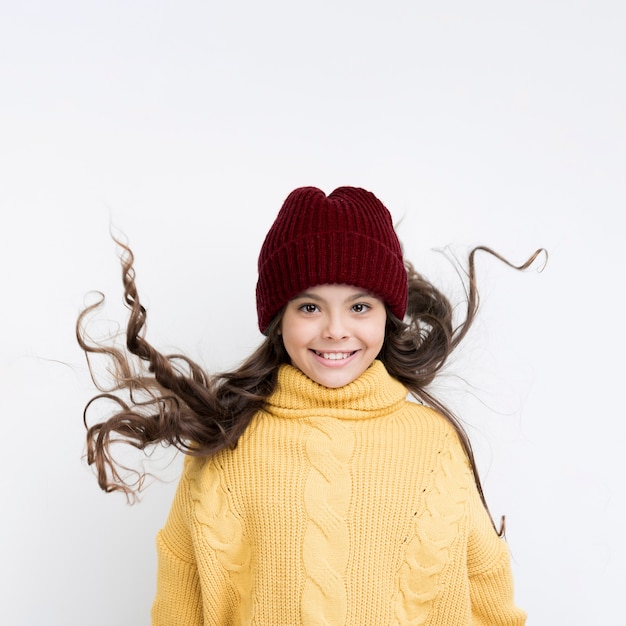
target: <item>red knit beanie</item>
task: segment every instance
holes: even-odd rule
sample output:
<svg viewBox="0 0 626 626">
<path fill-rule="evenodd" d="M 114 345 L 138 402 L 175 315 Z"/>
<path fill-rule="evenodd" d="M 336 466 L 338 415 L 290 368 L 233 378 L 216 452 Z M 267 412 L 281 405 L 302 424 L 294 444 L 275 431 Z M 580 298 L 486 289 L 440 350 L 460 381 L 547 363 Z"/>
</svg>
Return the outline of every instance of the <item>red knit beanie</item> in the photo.
<svg viewBox="0 0 626 626">
<path fill-rule="evenodd" d="M 407 277 L 400 244 L 394 229 L 390 213 L 372 193 L 360 188 L 340 187 L 327 196 L 321 190 L 314 187 L 304 187 L 293 190 L 286 199 L 262 246 L 258 261 L 258 280 L 256 290 L 258 322 L 260 330 L 264 333 L 272 319 L 289 301 L 308 288 L 324 284 L 345 284 L 361 287 L 382 298 L 396 317 L 403 319 L 406 309 L 408 292 Z"/>
</svg>

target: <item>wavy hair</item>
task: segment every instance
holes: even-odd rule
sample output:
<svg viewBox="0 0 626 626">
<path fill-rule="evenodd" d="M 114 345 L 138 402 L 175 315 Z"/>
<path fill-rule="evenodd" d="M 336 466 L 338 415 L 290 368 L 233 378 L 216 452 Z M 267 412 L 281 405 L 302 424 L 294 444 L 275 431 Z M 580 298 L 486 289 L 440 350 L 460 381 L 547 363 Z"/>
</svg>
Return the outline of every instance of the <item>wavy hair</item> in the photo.
<svg viewBox="0 0 626 626">
<path fill-rule="evenodd" d="M 87 318 L 104 303 L 104 295 L 80 312 L 76 326 L 77 341 L 85 353 L 93 382 L 100 392 L 87 403 L 83 415 L 86 431 L 87 463 L 94 466 L 99 486 L 106 492 L 123 491 L 131 501 L 144 485 L 145 473 L 126 467 L 117 461 L 112 453 L 113 443 L 125 443 L 142 450 L 158 444 L 172 446 L 186 454 L 209 457 L 224 449 L 235 447 L 239 438 L 275 388 L 279 366 L 290 361 L 279 333 L 281 313 L 272 321 L 260 346 L 238 367 L 232 371 L 211 375 L 184 354 L 162 354 L 145 339 L 147 313 L 140 301 L 135 281 L 134 256 L 128 245 L 115 238 L 120 247 L 125 306 L 129 309 L 124 349 L 113 342 L 92 341 L 87 334 Z M 406 320 L 400 320 L 388 311 L 385 341 L 378 357 L 391 375 L 403 383 L 417 400 L 438 410 L 456 431 L 467 456 L 483 503 L 488 510 L 469 438 L 461 422 L 447 406 L 429 391 L 429 387 L 454 350 L 467 334 L 478 312 L 479 298 L 476 280 L 475 256 L 483 251 L 517 270 L 528 269 L 544 250 L 538 248 L 521 266 L 513 264 L 490 248 L 479 246 L 469 252 L 464 282 L 466 302 L 464 319 L 455 324 L 453 308 L 448 298 L 406 261 L 409 290 Z M 92 425 L 88 423 L 88 413 L 93 404 L 103 400 L 113 401 L 117 408 L 109 417 Z M 100 382 L 91 361 L 92 355 L 103 355 L 108 361 L 112 382 L 108 388 Z M 504 518 L 499 533 L 504 532 Z"/>
</svg>

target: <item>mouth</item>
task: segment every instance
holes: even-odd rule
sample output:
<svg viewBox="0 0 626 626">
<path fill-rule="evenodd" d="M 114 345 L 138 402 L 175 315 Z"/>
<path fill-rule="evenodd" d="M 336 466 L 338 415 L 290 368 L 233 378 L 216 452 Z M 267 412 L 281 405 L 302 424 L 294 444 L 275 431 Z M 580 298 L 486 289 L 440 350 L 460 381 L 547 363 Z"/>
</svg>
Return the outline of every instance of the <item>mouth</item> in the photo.
<svg viewBox="0 0 626 626">
<path fill-rule="evenodd" d="M 319 357 L 326 360 L 333 361 L 339 361 L 347 359 L 354 355 L 358 351 L 332 352 L 324 352 L 313 350 L 314 353 Z"/>
</svg>

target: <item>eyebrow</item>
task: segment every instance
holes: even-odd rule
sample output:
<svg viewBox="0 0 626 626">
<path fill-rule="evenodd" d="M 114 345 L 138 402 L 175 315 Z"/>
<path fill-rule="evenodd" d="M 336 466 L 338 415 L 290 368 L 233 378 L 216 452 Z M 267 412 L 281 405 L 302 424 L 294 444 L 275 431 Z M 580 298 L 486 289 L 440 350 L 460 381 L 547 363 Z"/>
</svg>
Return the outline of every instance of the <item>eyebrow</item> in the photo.
<svg viewBox="0 0 626 626">
<path fill-rule="evenodd" d="M 323 298 L 313 293 L 305 291 L 295 296 L 292 300 L 303 299 L 308 299 L 319 302 L 324 300 Z M 346 299 L 346 301 L 353 301 L 358 300 L 364 298 L 371 298 L 380 299 L 371 292 L 364 291 L 355 294 Z"/>
</svg>

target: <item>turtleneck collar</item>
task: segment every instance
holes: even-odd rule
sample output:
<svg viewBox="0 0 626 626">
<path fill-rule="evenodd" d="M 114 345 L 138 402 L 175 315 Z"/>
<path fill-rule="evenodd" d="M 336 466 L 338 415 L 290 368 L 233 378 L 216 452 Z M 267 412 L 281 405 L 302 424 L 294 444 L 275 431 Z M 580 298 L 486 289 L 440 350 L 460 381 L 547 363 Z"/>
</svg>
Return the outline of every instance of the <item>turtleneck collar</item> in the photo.
<svg viewBox="0 0 626 626">
<path fill-rule="evenodd" d="M 397 410 L 406 399 L 407 389 L 398 381 L 390 376 L 382 362 L 376 360 L 359 378 L 345 386 L 338 388 L 328 388 L 313 381 L 292 365 L 284 365 L 279 368 L 277 386 L 266 402 L 265 411 L 278 417 L 306 417 L 310 415 L 336 417 L 347 419 L 365 419 L 389 414 Z"/>
</svg>

